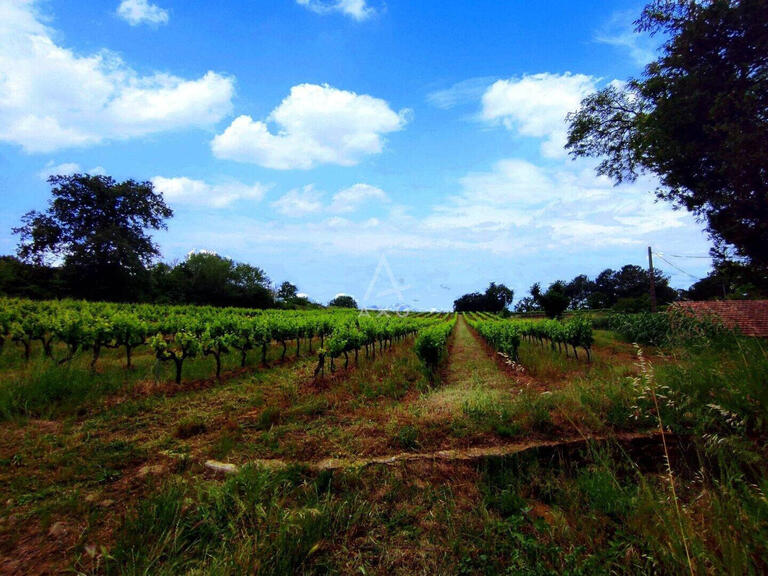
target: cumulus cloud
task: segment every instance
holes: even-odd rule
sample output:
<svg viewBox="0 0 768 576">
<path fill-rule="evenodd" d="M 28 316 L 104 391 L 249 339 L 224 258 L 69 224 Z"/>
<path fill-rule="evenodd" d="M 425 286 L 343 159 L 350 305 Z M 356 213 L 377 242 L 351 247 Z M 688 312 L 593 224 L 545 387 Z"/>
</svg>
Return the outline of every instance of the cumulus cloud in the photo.
<svg viewBox="0 0 768 576">
<path fill-rule="evenodd" d="M 118 15 L 132 26 L 136 26 L 142 24 L 156 25 L 165 24 L 169 21 L 169 15 L 167 10 L 163 9 L 147 0 L 122 0 L 117 10 Z"/>
<path fill-rule="evenodd" d="M 567 132 L 565 120 L 567 114 L 578 109 L 582 99 L 597 88 L 598 79 L 588 75 L 567 73 L 561 74 L 540 73 L 506 80 L 498 80 L 489 87 L 482 96 L 481 119 L 491 123 L 501 123 L 509 130 L 523 136 L 544 139 L 540 150 L 544 156 L 552 158 L 566 155 L 563 149 L 567 139 Z"/>
<path fill-rule="evenodd" d="M 334 88 L 327 85 L 302 84 L 292 88 L 289 94 L 265 121 L 255 121 L 249 116 L 242 115 L 235 119 L 223 133 L 216 136 L 211 144 L 214 155 L 219 158 L 251 163 L 274 169 L 309 169 L 322 164 L 356 165 L 366 156 L 379 153 L 383 150 L 385 134 L 400 130 L 406 125 L 408 110 L 394 112 L 384 100 Z M 271 132 L 268 123 L 274 124 L 277 131 Z"/>
<path fill-rule="evenodd" d="M 359 183 L 347 188 L 339 191 L 333 196 L 329 211 L 337 213 L 350 213 L 356 211 L 365 203 L 369 201 L 390 202 L 388 195 L 382 189 L 368 184 Z"/>
<path fill-rule="evenodd" d="M 157 176 L 152 179 L 155 189 L 163 194 L 164 198 L 173 204 L 177 203 L 218 208 L 224 208 L 239 200 L 249 200 L 257 203 L 263 198 L 269 186 L 259 183 L 249 185 L 238 182 L 230 182 L 218 184 L 210 184 L 201 180 L 191 179 L 187 177 L 177 177 L 169 178 Z"/>
<path fill-rule="evenodd" d="M 210 126 L 230 113 L 235 80 L 210 71 L 198 79 L 186 79 L 168 74 L 139 75 L 115 54 L 105 51 L 83 56 L 54 42 L 55 32 L 43 23 L 34 1 L 0 0 L 0 141 L 21 146 L 27 152 L 38 153 L 79 146 L 93 145 L 106 140 L 118 140 L 178 129 Z"/>
<path fill-rule="evenodd" d="M 527 249 L 536 251 L 548 248 L 579 249 L 644 243 L 648 233 L 684 227 L 692 222 L 690 215 L 656 202 L 652 192 L 655 183 L 644 177 L 635 183 L 614 187 L 610 179 L 595 174 L 589 161 L 543 167 L 521 159 L 512 158 L 498 161 L 490 171 L 470 173 L 460 180 L 461 192 L 436 207 L 423 223 L 426 228 L 475 242 L 488 243 L 496 251 Z"/>
<path fill-rule="evenodd" d="M 314 185 L 306 185 L 305 187 L 293 189 L 286 193 L 280 198 L 271 204 L 273 208 L 282 214 L 291 217 L 302 217 L 314 213 L 320 212 L 323 207 L 322 199 L 323 193 L 315 189 Z"/>
<path fill-rule="evenodd" d="M 314 12 L 321 14 L 326 14 L 335 12 L 343 14 L 357 21 L 363 21 L 375 14 L 375 10 L 369 6 L 365 0 L 296 0 L 298 4 L 304 6 Z"/>
</svg>

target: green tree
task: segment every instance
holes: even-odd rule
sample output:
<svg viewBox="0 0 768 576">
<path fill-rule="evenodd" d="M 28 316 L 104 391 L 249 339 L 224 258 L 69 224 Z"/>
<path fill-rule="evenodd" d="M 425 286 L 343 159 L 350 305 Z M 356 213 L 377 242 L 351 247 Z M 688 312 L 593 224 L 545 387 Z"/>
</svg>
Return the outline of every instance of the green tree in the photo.
<svg viewBox="0 0 768 576">
<path fill-rule="evenodd" d="M 329 307 L 350 308 L 356 309 L 359 307 L 353 297 L 346 295 L 338 295 L 329 302 Z"/>
<path fill-rule="evenodd" d="M 498 284 L 491 282 L 484 293 L 475 292 L 463 295 L 454 301 L 454 311 L 461 312 L 489 312 L 498 313 L 508 309 L 514 298 L 514 292 L 503 284 Z"/>
<path fill-rule="evenodd" d="M 55 259 L 63 259 L 63 271 L 74 295 L 83 297 L 110 300 L 136 299 L 137 290 L 148 280 L 147 267 L 160 253 L 147 231 L 166 229 L 165 221 L 174 214 L 165 203 L 161 194 L 154 192 L 152 183 L 129 180 L 119 183 L 110 177 L 76 174 L 69 176 L 51 176 L 48 181 L 51 185 L 53 197 L 46 212 L 30 211 L 22 217 L 22 226 L 12 230 L 22 238 L 18 248 L 18 255 L 22 260 L 40 265 Z"/>
<path fill-rule="evenodd" d="M 507 309 L 509 305 L 513 302 L 514 294 L 513 290 L 507 287 L 503 284 L 498 284 L 491 282 L 485 293 L 485 298 L 487 303 L 488 311 L 495 312 L 500 312 Z"/>
<path fill-rule="evenodd" d="M 171 292 L 177 294 L 180 301 L 196 304 L 208 304 L 218 306 L 241 306 L 259 308 L 266 308 L 274 305 L 274 299 L 269 288 L 269 277 L 259 268 L 243 263 L 239 263 L 211 252 L 202 251 L 189 255 L 185 261 L 177 265 L 168 273 L 156 266 L 157 274 L 166 273 L 165 288 Z"/>
<path fill-rule="evenodd" d="M 585 98 L 579 111 L 569 116 L 568 148 L 573 156 L 602 157 L 597 172 L 610 176 L 615 182 L 632 181 L 643 172 L 657 175 L 661 184 L 656 195 L 690 211 L 705 221 L 718 255 L 728 244 L 734 247 L 738 256 L 757 266 L 768 268 L 768 79 L 768 0 L 656 0 L 647 5 L 636 25 L 636 31 L 665 37 L 659 58 L 647 66 L 641 79 L 632 79 L 622 87 L 611 86 Z"/>
<path fill-rule="evenodd" d="M 565 294 L 569 297 L 571 309 L 582 309 L 589 308 L 589 301 L 590 295 L 595 291 L 595 283 L 585 274 L 574 277 L 566 286 Z"/>
<path fill-rule="evenodd" d="M 39 299 L 52 299 L 61 297 L 66 295 L 60 279 L 60 270 L 55 268 L 22 262 L 14 256 L 0 256 L 0 295 Z"/>
<path fill-rule="evenodd" d="M 768 298 L 768 277 L 756 271 L 752 268 L 736 262 L 718 262 L 708 276 L 694 283 L 684 294 L 685 298 L 693 300 L 728 299 L 763 299 Z"/>
<path fill-rule="evenodd" d="M 298 291 L 298 287 L 295 285 L 285 280 L 280 286 L 277 292 L 277 298 L 283 301 L 287 302 L 297 297 Z"/>
<path fill-rule="evenodd" d="M 566 284 L 562 281 L 556 281 L 550 285 L 546 292 L 542 293 L 540 290 L 531 290 L 532 297 L 537 301 L 548 317 L 553 318 L 559 318 L 570 305 L 570 300 L 566 293 Z M 538 284 L 534 284 L 534 288 L 538 288 Z"/>
<path fill-rule="evenodd" d="M 618 270 L 606 269 L 597 276 L 593 294 L 587 299 L 597 308 L 614 307 L 619 301 L 624 301 L 623 306 L 632 308 L 633 305 L 625 301 L 632 300 L 637 301 L 635 306 L 641 308 L 646 298 L 648 299 L 645 309 L 650 308 L 650 299 L 649 292 L 650 280 L 648 270 L 636 265 L 626 265 Z M 659 269 L 655 269 L 654 274 L 657 302 L 662 305 L 675 301 L 678 297 L 677 292 L 669 286 L 669 279 Z"/>
</svg>

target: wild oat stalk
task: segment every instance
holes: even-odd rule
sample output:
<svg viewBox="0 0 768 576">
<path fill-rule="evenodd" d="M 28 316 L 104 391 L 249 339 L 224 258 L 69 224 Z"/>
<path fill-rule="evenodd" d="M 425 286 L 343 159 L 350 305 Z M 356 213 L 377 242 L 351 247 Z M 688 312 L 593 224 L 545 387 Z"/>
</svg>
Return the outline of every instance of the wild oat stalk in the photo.
<svg viewBox="0 0 768 576">
<path fill-rule="evenodd" d="M 646 359 L 641 348 L 635 343 L 638 359 L 637 366 L 640 368 L 641 376 L 638 383 L 643 385 L 644 390 L 649 393 L 653 402 L 659 429 L 661 435 L 668 476 L 670 486 L 676 514 L 689 569 L 691 576 L 695 576 L 687 540 L 683 524 L 682 516 L 678 497 L 676 491 L 674 476 L 671 464 L 667 442 L 656 391 L 656 384 L 654 372 L 652 364 Z"/>
</svg>

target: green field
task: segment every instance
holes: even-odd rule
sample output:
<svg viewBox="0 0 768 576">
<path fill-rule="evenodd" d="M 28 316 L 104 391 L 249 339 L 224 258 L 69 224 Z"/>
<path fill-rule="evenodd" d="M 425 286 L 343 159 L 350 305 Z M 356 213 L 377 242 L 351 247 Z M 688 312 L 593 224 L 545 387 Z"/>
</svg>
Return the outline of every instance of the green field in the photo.
<svg viewBox="0 0 768 576">
<path fill-rule="evenodd" d="M 636 344 L 583 316 L 560 321 L 500 319 L 488 314 L 396 314 L 342 310 L 299 312 L 3 300 L 0 325 L 3 341 L 0 358 L 0 574 L 34 574 L 760 574 L 768 571 L 768 348 L 764 342 L 697 325 L 684 329 L 661 318 L 631 317 L 634 341 L 652 336 L 657 345 Z M 126 342 L 135 342 L 128 370 Z M 178 383 L 176 359 L 184 357 Z"/>
</svg>

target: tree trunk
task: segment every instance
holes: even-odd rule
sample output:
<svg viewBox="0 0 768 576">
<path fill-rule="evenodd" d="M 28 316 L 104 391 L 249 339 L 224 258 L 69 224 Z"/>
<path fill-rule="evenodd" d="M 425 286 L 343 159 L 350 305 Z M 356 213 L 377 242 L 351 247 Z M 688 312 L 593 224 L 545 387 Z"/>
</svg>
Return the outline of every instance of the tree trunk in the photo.
<svg viewBox="0 0 768 576">
<path fill-rule="evenodd" d="M 132 367 L 132 348 L 133 348 L 130 344 L 126 344 L 126 356 L 127 360 L 126 369 L 131 371 Z"/>
<path fill-rule="evenodd" d="M 296 358 L 299 358 L 300 354 L 300 339 L 301 338 L 297 337 L 296 342 Z"/>
<path fill-rule="evenodd" d="M 325 354 L 319 354 L 318 357 L 318 363 L 315 369 L 314 374 L 314 378 L 316 379 L 318 375 L 318 374 L 323 375 L 324 375 L 325 358 Z"/>
<path fill-rule="evenodd" d="M 284 362 L 286 357 L 287 345 L 286 341 L 282 340 L 284 341 L 281 341 L 283 347 L 281 359 L 281 362 Z"/>
<path fill-rule="evenodd" d="M 247 349 L 248 348 L 244 347 L 241 350 L 240 368 L 245 368 L 247 361 Z"/>
<path fill-rule="evenodd" d="M 58 365 L 62 365 L 71 361 L 73 358 L 77 350 L 77 345 L 73 346 L 68 344 L 67 349 L 67 354 L 65 357 L 58 361 Z"/>
<path fill-rule="evenodd" d="M 215 371 L 217 380 L 220 380 L 221 368 L 221 351 L 212 350 L 208 350 L 204 352 L 205 357 L 206 356 L 210 355 L 214 356 L 216 369 Z"/>
<path fill-rule="evenodd" d="M 49 358 L 53 359 L 52 346 L 52 338 L 47 339 L 47 341 L 44 336 L 41 340 L 43 347 L 45 356 Z"/>
<path fill-rule="evenodd" d="M 265 341 L 263 344 L 262 342 L 262 362 L 263 366 L 267 366 L 267 351 L 268 345 Z"/>
<path fill-rule="evenodd" d="M 177 385 L 181 384 L 182 373 L 183 359 L 178 358 L 174 358 L 174 360 L 176 371 L 175 381 Z"/>
<path fill-rule="evenodd" d="M 344 351 L 344 355 L 345 359 L 344 368 L 347 369 L 349 360 L 347 351 Z"/>
<path fill-rule="evenodd" d="M 92 360 L 90 364 L 90 368 L 93 370 L 99 358 L 100 354 L 101 347 L 99 343 L 95 344 L 94 343 L 93 351 L 93 355 Z"/>
</svg>

